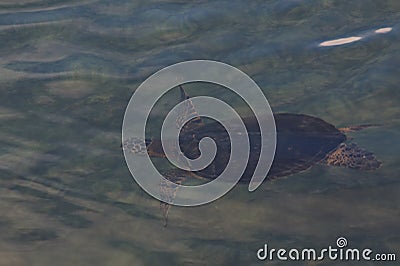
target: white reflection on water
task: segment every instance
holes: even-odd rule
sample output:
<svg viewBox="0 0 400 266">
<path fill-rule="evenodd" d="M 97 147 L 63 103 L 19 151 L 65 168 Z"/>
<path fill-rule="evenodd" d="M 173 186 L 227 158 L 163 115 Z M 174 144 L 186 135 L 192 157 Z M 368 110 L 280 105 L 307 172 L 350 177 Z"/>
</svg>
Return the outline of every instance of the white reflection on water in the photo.
<svg viewBox="0 0 400 266">
<path fill-rule="evenodd" d="M 336 39 L 322 42 L 318 45 L 321 47 L 325 47 L 342 45 L 351 43 L 359 41 L 367 37 L 369 37 L 375 34 L 384 34 L 389 32 L 393 30 L 392 29 L 391 27 L 384 27 L 386 28 L 381 28 L 376 30 L 371 33 L 372 32 L 368 32 L 360 36 L 355 36 L 343 38 Z"/>
</svg>

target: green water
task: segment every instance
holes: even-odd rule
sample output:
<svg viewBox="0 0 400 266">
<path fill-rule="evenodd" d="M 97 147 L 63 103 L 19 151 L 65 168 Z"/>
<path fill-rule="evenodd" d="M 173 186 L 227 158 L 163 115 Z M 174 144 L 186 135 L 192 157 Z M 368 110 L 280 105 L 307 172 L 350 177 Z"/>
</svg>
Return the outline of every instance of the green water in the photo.
<svg viewBox="0 0 400 266">
<path fill-rule="evenodd" d="M 400 189 L 399 168 L 400 108 L 399 71 L 400 51 L 400 4 L 399 0 L 313 1 L 201 1 L 53 0 L 28 0 L 20 1 L 2 0 L 0 7 L 0 265 L 261 265 L 255 254 L 265 243 L 274 248 L 323 248 L 335 244 L 337 237 L 345 236 L 351 248 L 372 248 L 376 252 L 400 254 Z M 208 205 L 192 208 L 172 207 L 168 227 L 164 229 L 158 202 L 139 188 L 130 175 L 120 147 L 121 129 L 124 110 L 134 90 L 152 73 L 171 64 L 192 59 L 208 59 L 221 61 L 239 68 L 255 80 L 265 93 L 274 112 L 304 113 L 320 117 L 340 128 L 349 125 L 377 123 L 383 126 L 349 134 L 358 145 L 374 152 L 384 164 L 379 170 L 367 172 L 318 165 L 303 173 L 265 183 L 253 193 L 249 193 L 245 185 L 238 186 L 224 197 Z M 333 47 L 318 47 L 322 41 L 361 35 L 369 35 L 356 43 Z M 366 34 L 382 27 L 393 27 L 392 31 L 386 34 Z M 323 263 L 302 261 L 297 265 L 319 265 Z M 193 86 L 190 91 L 195 95 L 202 91 Z M 325 260 L 325 264 L 334 265 L 341 263 Z M 280 262 L 275 260 L 267 264 L 276 265 Z M 353 266 L 356 262 L 342 262 Z M 372 261 L 361 265 L 375 265 Z"/>
</svg>

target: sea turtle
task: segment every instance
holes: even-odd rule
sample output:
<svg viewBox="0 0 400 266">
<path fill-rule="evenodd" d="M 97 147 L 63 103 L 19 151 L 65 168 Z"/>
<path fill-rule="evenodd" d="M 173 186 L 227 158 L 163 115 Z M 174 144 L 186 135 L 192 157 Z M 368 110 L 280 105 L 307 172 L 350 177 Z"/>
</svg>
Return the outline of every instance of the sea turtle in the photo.
<svg viewBox="0 0 400 266">
<path fill-rule="evenodd" d="M 347 139 L 345 133 L 362 129 L 373 125 L 363 125 L 344 128 L 337 128 L 331 124 L 319 118 L 305 114 L 278 113 L 274 115 L 277 133 L 277 144 L 274 160 L 266 179 L 273 179 L 294 174 L 308 169 L 318 163 L 335 166 L 340 166 L 363 170 L 371 170 L 379 168 L 381 164 L 372 153 L 363 149 L 352 143 L 345 143 Z M 199 157 L 199 141 L 205 137 L 211 137 L 217 143 L 217 153 L 213 162 L 204 169 L 196 172 L 171 171 L 164 173 L 165 177 L 178 184 L 189 176 L 212 180 L 219 176 L 225 168 L 230 158 L 230 141 L 229 136 L 223 126 L 217 122 L 205 123 L 198 115 L 184 126 L 180 134 L 180 146 L 183 154 L 192 159 Z M 255 117 L 242 118 L 247 128 L 250 144 L 250 155 L 247 167 L 239 182 L 249 182 L 251 178 L 258 161 L 260 151 L 261 139 L 259 126 Z M 123 143 L 123 148 L 134 153 L 142 153 L 146 152 L 152 157 L 165 157 L 160 140 L 155 138 L 144 141 L 137 139 L 129 139 Z M 165 199 L 175 197 L 176 187 L 167 187 L 161 183 L 161 188 Z M 181 114 L 182 118 L 191 113 L 197 113 L 189 100 L 186 106 L 186 114 Z M 161 203 L 166 224 L 169 207 L 167 203 Z M 180 85 L 181 101 L 191 99 Z"/>
</svg>

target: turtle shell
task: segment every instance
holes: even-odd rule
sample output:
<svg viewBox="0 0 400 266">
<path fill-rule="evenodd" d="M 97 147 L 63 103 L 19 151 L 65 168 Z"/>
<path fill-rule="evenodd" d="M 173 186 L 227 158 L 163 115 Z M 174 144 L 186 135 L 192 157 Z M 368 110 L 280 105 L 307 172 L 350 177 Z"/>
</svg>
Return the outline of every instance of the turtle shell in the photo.
<svg viewBox="0 0 400 266">
<path fill-rule="evenodd" d="M 334 126 L 319 118 L 302 114 L 279 113 L 274 115 L 277 132 L 277 142 L 276 151 L 273 163 L 268 175 L 269 178 L 275 178 L 294 174 L 307 169 L 322 160 L 330 153 L 336 149 L 340 144 L 346 140 L 346 136 Z M 224 127 L 218 122 L 214 121 L 200 126 L 189 127 L 180 137 L 180 144 L 182 152 L 188 157 L 192 159 L 197 158 L 200 154 L 198 147 L 199 141 L 205 137 L 211 137 L 217 143 L 217 153 L 215 158 L 211 164 L 204 169 L 195 173 L 200 176 L 209 179 L 214 179 L 220 175 L 226 167 L 230 157 L 230 141 L 229 136 Z M 260 152 L 261 138 L 259 126 L 255 117 L 251 117 L 243 119 L 247 129 L 250 141 L 250 155 L 247 167 L 240 181 L 247 182 L 251 179 L 258 161 Z"/>
</svg>

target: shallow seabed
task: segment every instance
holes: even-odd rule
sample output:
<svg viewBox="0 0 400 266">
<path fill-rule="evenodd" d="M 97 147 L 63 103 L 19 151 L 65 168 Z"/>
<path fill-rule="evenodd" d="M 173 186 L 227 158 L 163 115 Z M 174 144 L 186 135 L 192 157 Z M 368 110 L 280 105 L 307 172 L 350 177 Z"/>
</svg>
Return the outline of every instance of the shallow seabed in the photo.
<svg viewBox="0 0 400 266">
<path fill-rule="evenodd" d="M 255 1 L 200 1 L 52 0 L 2 0 L 0 7 L 0 265 L 259 265 L 255 252 L 266 243 L 272 248 L 322 248 L 335 245 L 338 237 L 346 237 L 350 248 L 371 248 L 374 252 L 393 253 L 400 259 L 400 181 L 399 177 L 400 99 L 399 83 L 400 79 L 400 0 L 319 1 L 315 0 Z M 330 168 L 318 165 L 303 173 L 265 183 L 255 193 L 249 193 L 245 185 L 238 186 L 224 197 L 208 205 L 192 208 L 171 208 L 169 227 L 164 228 L 158 202 L 141 190 L 133 180 L 126 166 L 120 146 L 122 120 L 126 105 L 135 89 L 152 73 L 170 64 L 193 59 L 219 60 L 239 68 L 255 80 L 265 93 L 274 112 L 304 113 L 320 117 L 338 127 L 361 124 L 379 124 L 383 126 L 349 134 L 353 141 L 376 154 L 384 165 L 375 172 L 363 172 L 342 168 Z M 320 42 L 361 35 L 366 37 L 350 44 L 327 47 L 319 46 Z M 298 265 L 338 264 L 338 261 L 307 262 L 302 260 Z M 378 34 L 372 32 L 383 27 L 392 27 L 390 32 Z M 187 90 L 194 95 L 199 92 L 194 85 Z M 278 265 L 280 261 L 275 260 L 267 264 Z M 356 262 L 341 262 L 352 266 Z"/>
</svg>

